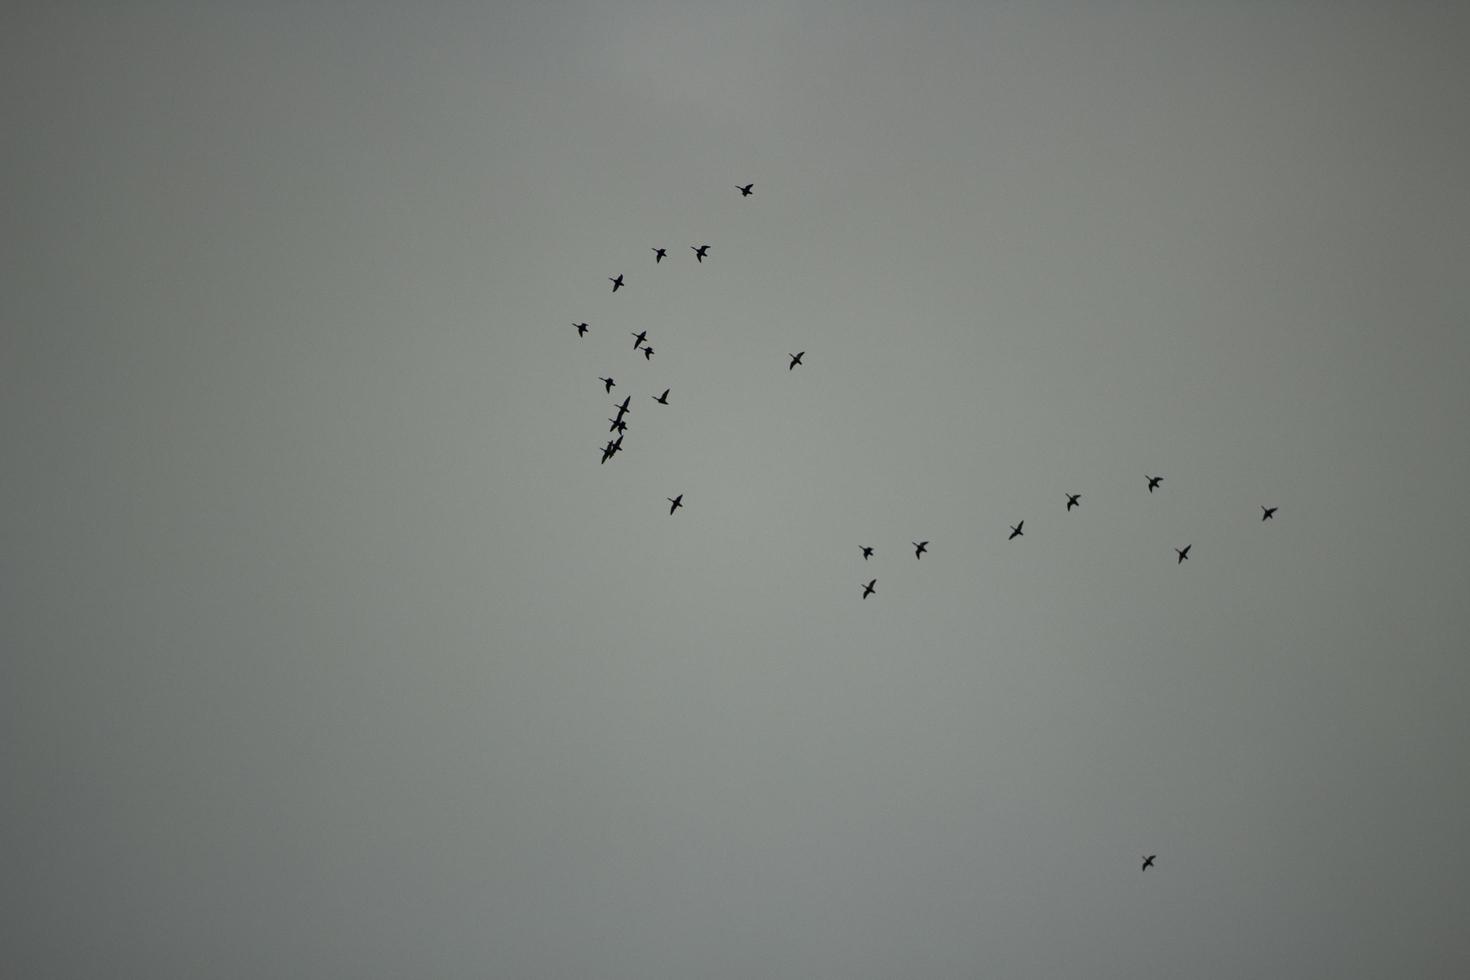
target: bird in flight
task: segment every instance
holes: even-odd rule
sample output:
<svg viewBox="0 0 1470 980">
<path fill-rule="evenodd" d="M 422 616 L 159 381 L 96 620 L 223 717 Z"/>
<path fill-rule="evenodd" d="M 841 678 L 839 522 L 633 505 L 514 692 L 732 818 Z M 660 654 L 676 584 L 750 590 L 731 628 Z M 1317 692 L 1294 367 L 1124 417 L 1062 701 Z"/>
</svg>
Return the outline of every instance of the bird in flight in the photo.
<svg viewBox="0 0 1470 980">
<path fill-rule="evenodd" d="M 707 245 L 697 246 L 691 245 L 690 247 L 695 251 L 697 261 L 701 262 L 706 255 L 707 251 L 710 246 L 706 244 Z"/>
<path fill-rule="evenodd" d="M 1158 855 L 1154 854 L 1152 855 L 1144 856 L 1141 870 L 1145 871 L 1154 864 L 1154 860 Z"/>
<path fill-rule="evenodd" d="M 788 367 L 788 370 L 792 370 L 796 366 L 802 363 L 802 358 L 804 355 L 805 351 L 794 354 L 789 354 L 791 361 Z"/>
<path fill-rule="evenodd" d="M 743 197 L 751 196 L 753 192 L 753 182 L 742 186 L 737 184 L 737 187 L 740 191 Z"/>
<path fill-rule="evenodd" d="M 615 404 L 617 412 L 618 419 L 621 419 L 624 414 L 630 411 L 630 405 L 631 395 L 625 397 L 621 404 Z"/>
<path fill-rule="evenodd" d="M 666 405 L 668 404 L 668 397 L 670 389 L 666 388 L 661 395 L 655 396 L 650 396 L 658 403 Z"/>
<path fill-rule="evenodd" d="M 622 432 L 626 431 L 627 423 L 620 418 L 607 420 L 611 423 L 609 432 L 616 431 Z"/>
<path fill-rule="evenodd" d="M 1069 511 L 1075 506 L 1080 506 L 1080 494 L 1075 494 L 1067 493 L 1066 495 L 1067 499 L 1066 510 Z"/>
<path fill-rule="evenodd" d="M 875 593 L 876 578 L 869 581 L 870 582 L 863 586 L 864 591 L 861 598 L 866 599 L 871 594 Z"/>
<path fill-rule="evenodd" d="M 646 341 L 646 336 L 647 330 L 636 333 L 630 332 L 635 338 L 634 350 L 638 350 Z"/>
<path fill-rule="evenodd" d="M 1008 540 L 1014 539 L 1015 537 L 1024 535 L 1022 530 L 1024 523 L 1024 519 L 1016 525 L 1011 526 L 1011 533 L 1008 537 Z"/>
<path fill-rule="evenodd" d="M 612 291 L 615 293 L 620 287 L 624 286 L 623 275 L 620 274 L 616 277 L 609 277 L 609 281 L 613 283 Z"/>
<path fill-rule="evenodd" d="M 929 541 L 926 541 L 920 542 L 911 542 L 914 546 L 916 550 L 916 559 L 921 559 L 922 554 L 926 552 Z"/>
<path fill-rule="evenodd" d="M 644 346 L 645 361 L 650 360 L 655 352 L 651 346 Z"/>
<path fill-rule="evenodd" d="M 1278 507 L 1269 507 L 1262 506 L 1262 521 L 1273 519 Z"/>
<path fill-rule="evenodd" d="M 573 324 L 576 329 L 577 329 L 579 337 L 584 336 L 588 328 L 588 323 L 584 322 Z"/>
<path fill-rule="evenodd" d="M 870 546 L 860 546 L 865 562 L 874 554 L 874 548 Z"/>
<path fill-rule="evenodd" d="M 1188 544 L 1182 549 L 1175 549 L 1178 556 L 1177 564 L 1182 564 L 1183 561 L 1188 559 L 1190 549 L 1192 548 L 1192 544 Z"/>
<path fill-rule="evenodd" d="M 656 264 L 659 263 L 666 254 L 666 249 L 664 248 L 653 247 L 652 249 L 655 253 L 655 260 Z"/>
<path fill-rule="evenodd" d="M 674 498 L 665 498 L 671 502 L 670 516 L 677 509 L 682 505 L 682 494 L 681 494 Z"/>
<path fill-rule="evenodd" d="M 621 449 L 622 436 L 620 435 L 616 441 L 610 439 L 607 446 L 602 449 L 603 455 L 601 461 L 603 464 L 617 452 Z"/>
<path fill-rule="evenodd" d="M 615 385 L 615 381 L 611 378 L 602 378 L 600 377 L 597 379 L 605 384 L 605 392 L 610 392 Z"/>
<path fill-rule="evenodd" d="M 1148 490 L 1151 494 L 1155 490 L 1162 481 L 1164 477 L 1155 477 L 1146 475 L 1146 479 L 1148 482 Z"/>
</svg>

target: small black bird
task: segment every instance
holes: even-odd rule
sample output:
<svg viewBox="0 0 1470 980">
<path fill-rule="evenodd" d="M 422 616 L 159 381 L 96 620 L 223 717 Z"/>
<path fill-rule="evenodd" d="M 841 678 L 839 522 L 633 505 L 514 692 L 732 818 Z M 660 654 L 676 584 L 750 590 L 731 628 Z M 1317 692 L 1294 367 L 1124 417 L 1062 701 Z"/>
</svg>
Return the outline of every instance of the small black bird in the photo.
<svg viewBox="0 0 1470 980">
<path fill-rule="evenodd" d="M 793 355 L 791 354 L 787 355 L 792 359 L 787 370 L 792 370 L 796 366 L 802 363 L 802 358 L 804 355 L 805 351 Z"/>
<path fill-rule="evenodd" d="M 1192 548 L 1192 544 L 1188 544 L 1182 549 L 1175 549 L 1178 556 L 1177 564 L 1182 564 L 1183 561 L 1188 559 L 1190 549 Z"/>
<path fill-rule="evenodd" d="M 707 252 L 709 245 L 696 246 L 692 245 L 690 247 L 695 251 L 697 260 L 701 263 Z"/>
<path fill-rule="evenodd" d="M 607 420 L 611 423 L 609 432 L 616 431 L 622 432 L 626 431 L 627 423 L 620 418 Z"/>
<path fill-rule="evenodd" d="M 922 554 L 926 552 L 929 541 L 926 541 L 920 542 L 911 542 L 914 546 L 916 550 L 916 559 L 921 559 Z"/>
<path fill-rule="evenodd" d="M 615 381 L 611 378 L 602 378 L 600 377 L 597 379 L 605 384 L 605 391 L 609 393 L 615 385 Z"/>
<path fill-rule="evenodd" d="M 601 463 L 604 464 L 616 451 L 613 440 L 610 439 L 607 444 L 602 450 L 602 456 Z"/>
<path fill-rule="evenodd" d="M 751 196 L 753 189 L 753 183 L 749 183 L 743 186 L 737 185 L 743 197 Z"/>
<path fill-rule="evenodd" d="M 629 333 L 635 337 L 635 342 L 634 349 L 637 350 L 646 342 L 646 336 L 647 330 L 636 333 L 631 332 Z"/>
<path fill-rule="evenodd" d="M 655 253 L 655 260 L 656 264 L 660 262 L 662 258 L 666 256 L 666 249 L 662 248 L 654 247 L 652 249 Z"/>
<path fill-rule="evenodd" d="M 677 509 L 682 505 L 682 494 L 681 494 L 674 498 L 665 498 L 671 502 L 670 516 Z"/>
<path fill-rule="evenodd" d="M 863 587 L 864 591 L 861 598 L 866 599 L 871 594 L 875 593 L 876 578 L 873 579 Z"/>
<path fill-rule="evenodd" d="M 621 419 L 623 415 L 630 411 L 630 407 L 631 395 L 628 395 L 620 405 L 615 403 L 614 407 L 617 409 L 617 415 L 618 419 Z"/>
<path fill-rule="evenodd" d="M 1143 861 L 1141 870 L 1145 871 L 1154 864 L 1154 861 L 1157 856 L 1156 854 L 1143 857 Z"/>
<path fill-rule="evenodd" d="M 1261 506 L 1262 513 L 1262 521 L 1273 519 L 1278 507 L 1269 507 Z"/>
<path fill-rule="evenodd" d="M 1148 490 L 1151 494 L 1162 481 L 1164 477 L 1154 477 L 1146 475 L 1146 479 L 1148 482 Z"/>
<path fill-rule="evenodd" d="M 651 396 L 658 403 L 666 405 L 668 404 L 668 397 L 670 389 L 666 388 L 661 395 L 655 396 Z"/>
<path fill-rule="evenodd" d="M 874 554 L 874 548 L 870 546 L 860 546 L 865 562 Z"/>
<path fill-rule="evenodd" d="M 1080 506 L 1080 494 L 1073 494 L 1067 493 L 1067 501 L 1066 510 L 1069 511 L 1075 506 Z"/>
<path fill-rule="evenodd" d="M 618 289 L 624 285 L 623 280 L 623 275 L 620 275 L 616 277 L 609 277 L 609 281 L 613 283 L 612 291 L 615 293 Z"/>
<path fill-rule="evenodd" d="M 1008 540 L 1014 539 L 1015 537 L 1024 535 L 1023 534 L 1022 528 L 1024 524 L 1024 520 L 1011 527 L 1011 533 L 1008 537 Z"/>
<path fill-rule="evenodd" d="M 584 336 L 588 328 L 588 323 L 583 322 L 574 324 L 574 327 L 577 329 L 579 336 Z"/>
<path fill-rule="evenodd" d="M 651 346 L 645 346 L 644 348 L 645 360 L 650 360 L 655 352 Z"/>
</svg>

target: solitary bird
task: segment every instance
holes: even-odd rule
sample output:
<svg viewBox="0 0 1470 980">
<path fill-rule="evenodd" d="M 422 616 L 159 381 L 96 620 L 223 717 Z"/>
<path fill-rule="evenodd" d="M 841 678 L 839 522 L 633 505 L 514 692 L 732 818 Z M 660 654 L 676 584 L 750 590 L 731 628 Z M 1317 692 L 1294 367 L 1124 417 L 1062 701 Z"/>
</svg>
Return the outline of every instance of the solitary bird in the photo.
<svg viewBox="0 0 1470 980">
<path fill-rule="evenodd" d="M 616 431 L 622 432 L 626 431 L 627 423 L 620 418 L 607 420 L 611 423 L 609 432 Z"/>
<path fill-rule="evenodd" d="M 610 392 L 615 385 L 615 381 L 611 378 L 602 378 L 600 377 L 597 379 L 605 384 L 605 392 Z"/>
<path fill-rule="evenodd" d="M 1156 854 L 1143 857 L 1143 861 L 1141 870 L 1145 871 L 1154 864 L 1154 861 L 1157 856 Z"/>
<path fill-rule="evenodd" d="M 665 498 L 671 502 L 670 516 L 677 509 L 682 505 L 682 494 L 681 494 L 674 498 Z"/>
<path fill-rule="evenodd" d="M 690 247 L 695 251 L 697 261 L 701 262 L 706 255 L 707 251 L 710 246 L 706 244 L 707 245 L 697 246 L 691 245 Z"/>
<path fill-rule="evenodd" d="M 645 360 L 650 360 L 655 352 L 651 346 L 645 346 L 644 348 Z"/>
<path fill-rule="evenodd" d="M 1066 510 L 1069 511 L 1075 506 L 1080 506 L 1080 494 L 1075 494 L 1067 493 L 1066 495 L 1067 499 Z"/>
<path fill-rule="evenodd" d="M 1188 544 L 1182 549 L 1175 549 L 1178 556 L 1177 564 L 1182 564 L 1183 561 L 1188 559 L 1190 549 L 1192 548 L 1192 544 Z"/>
<path fill-rule="evenodd" d="M 588 328 L 588 323 L 583 322 L 574 324 L 574 327 L 577 329 L 579 336 L 584 336 Z"/>
<path fill-rule="evenodd" d="M 625 397 L 622 403 L 614 406 L 617 410 L 617 415 L 618 419 L 621 419 L 623 415 L 630 411 L 630 407 L 631 395 Z"/>
<path fill-rule="evenodd" d="M 874 548 L 870 546 L 860 546 L 865 562 L 874 554 Z"/>
<path fill-rule="evenodd" d="M 647 330 L 636 333 L 630 332 L 635 338 L 634 350 L 638 350 L 646 341 L 646 336 Z"/>
<path fill-rule="evenodd" d="M 927 546 L 929 542 L 927 540 L 922 542 L 911 542 L 914 546 L 916 550 L 916 559 L 921 559 L 922 554 L 927 551 Z"/>
<path fill-rule="evenodd" d="M 666 405 L 668 404 L 668 397 L 670 389 L 666 388 L 661 395 L 655 396 L 650 396 L 658 403 Z"/>
<path fill-rule="evenodd" d="M 655 253 L 655 260 L 656 264 L 659 263 L 666 254 L 666 249 L 664 248 L 653 247 L 652 249 Z"/>
<path fill-rule="evenodd" d="M 620 275 L 616 277 L 609 277 L 609 281 L 613 283 L 612 291 L 615 293 L 618 289 L 624 285 L 623 280 L 623 275 Z"/>
<path fill-rule="evenodd" d="M 751 196 L 753 192 L 753 183 L 749 183 L 743 186 L 737 185 L 743 197 Z"/>
<path fill-rule="evenodd" d="M 805 352 L 804 351 L 796 354 L 790 354 L 787 356 L 791 357 L 791 361 L 787 370 L 792 370 L 796 366 L 802 363 L 802 358 Z"/>
<path fill-rule="evenodd" d="M 863 586 L 864 591 L 862 595 L 862 599 L 866 599 L 868 595 L 875 593 L 876 578 L 869 581 L 870 582 Z"/>
<path fill-rule="evenodd" d="M 1016 525 L 1011 526 L 1011 534 L 1008 536 L 1008 540 L 1011 540 L 1018 536 L 1024 535 L 1022 530 L 1024 523 L 1024 519 Z"/>
<path fill-rule="evenodd" d="M 1154 477 L 1146 475 L 1146 479 L 1148 482 L 1148 490 L 1151 494 L 1155 490 L 1162 481 L 1164 477 Z"/>
<path fill-rule="evenodd" d="M 1269 507 L 1262 506 L 1262 521 L 1273 519 L 1278 507 Z"/>
</svg>

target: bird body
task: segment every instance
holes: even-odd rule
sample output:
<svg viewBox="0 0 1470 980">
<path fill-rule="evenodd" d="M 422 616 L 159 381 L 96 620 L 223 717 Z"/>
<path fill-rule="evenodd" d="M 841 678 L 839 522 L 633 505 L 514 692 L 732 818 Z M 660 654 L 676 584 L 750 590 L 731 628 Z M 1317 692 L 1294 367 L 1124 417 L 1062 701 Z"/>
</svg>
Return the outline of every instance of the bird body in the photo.
<svg viewBox="0 0 1470 980">
<path fill-rule="evenodd" d="M 1182 564 L 1183 561 L 1189 559 L 1189 552 L 1192 547 L 1192 544 L 1188 544 L 1182 549 L 1175 549 L 1178 556 L 1176 564 Z"/>
<path fill-rule="evenodd" d="M 1011 526 L 1011 532 L 1007 540 L 1011 540 L 1018 536 L 1022 536 L 1023 532 L 1024 520 L 1022 520 L 1017 525 Z"/>
<path fill-rule="evenodd" d="M 1273 519 L 1278 507 L 1269 507 L 1261 506 L 1262 514 L 1262 521 Z"/>
<path fill-rule="evenodd" d="M 691 245 L 691 249 L 695 251 L 696 255 L 695 256 L 698 262 L 702 263 L 703 258 L 706 257 L 707 251 L 710 246 L 706 244 L 706 245 L 697 246 Z"/>
<path fill-rule="evenodd" d="M 584 322 L 573 324 L 573 326 L 577 329 L 579 337 L 583 336 L 586 334 L 589 324 Z"/>
<path fill-rule="evenodd" d="M 605 392 L 610 392 L 615 385 L 615 381 L 611 378 L 602 378 L 600 377 L 597 379 L 605 384 Z"/>
<path fill-rule="evenodd" d="M 666 249 L 664 248 L 653 247 L 652 249 L 655 253 L 655 260 L 656 264 L 659 263 L 666 254 Z"/>
<path fill-rule="evenodd" d="M 655 396 L 650 396 L 658 403 L 666 405 L 668 404 L 668 397 L 670 389 L 666 388 L 661 395 Z"/>
<path fill-rule="evenodd" d="M 635 351 L 645 344 L 647 331 L 644 331 L 635 333 L 630 331 L 631 335 L 635 337 L 635 342 L 634 347 Z"/>
<path fill-rule="evenodd" d="M 926 552 L 929 541 L 928 540 L 920 542 L 910 542 L 914 545 L 916 552 L 916 559 L 921 559 L 922 554 Z"/>
<path fill-rule="evenodd" d="M 682 494 L 681 494 L 674 498 L 665 498 L 671 502 L 670 515 L 672 515 L 676 509 L 682 506 Z"/>
<path fill-rule="evenodd" d="M 615 293 L 620 287 L 624 286 L 623 277 L 621 274 L 615 277 L 609 277 L 609 281 L 613 283 L 612 291 Z"/>
<path fill-rule="evenodd" d="M 1148 490 L 1151 494 L 1155 490 L 1162 481 L 1164 477 L 1155 477 L 1146 475 L 1146 479 L 1148 482 Z"/>
<path fill-rule="evenodd" d="M 630 411 L 631 394 L 625 398 L 621 404 L 616 404 L 616 402 L 614 407 L 617 409 L 617 417 L 620 421 L 622 416 Z"/>
<path fill-rule="evenodd" d="M 736 188 L 740 190 L 742 197 L 747 197 L 752 195 L 753 191 L 753 183 L 749 183 L 742 186 L 738 184 Z"/>
<path fill-rule="evenodd" d="M 866 599 L 871 594 L 875 593 L 876 578 L 869 581 L 870 582 L 863 586 L 864 591 L 861 598 Z"/>
<path fill-rule="evenodd" d="M 622 432 L 626 430 L 627 424 L 620 418 L 607 420 L 611 422 L 609 432 L 616 431 Z"/>
<path fill-rule="evenodd" d="M 1080 506 L 1080 494 L 1074 494 L 1068 493 L 1066 495 L 1067 499 L 1066 510 L 1069 511 L 1075 506 Z"/>
<path fill-rule="evenodd" d="M 645 346 L 644 349 L 645 360 L 650 360 L 655 352 L 651 346 Z"/>
<path fill-rule="evenodd" d="M 865 562 L 874 554 L 874 548 L 870 546 L 860 546 Z"/>
<path fill-rule="evenodd" d="M 802 364 L 802 359 L 806 351 L 804 351 L 797 353 L 788 355 L 791 359 L 788 370 L 793 370 L 795 366 Z"/>
<path fill-rule="evenodd" d="M 1154 854 L 1155 855 L 1148 855 L 1143 857 L 1141 870 L 1145 871 L 1154 864 L 1155 859 L 1158 855 Z"/>
</svg>

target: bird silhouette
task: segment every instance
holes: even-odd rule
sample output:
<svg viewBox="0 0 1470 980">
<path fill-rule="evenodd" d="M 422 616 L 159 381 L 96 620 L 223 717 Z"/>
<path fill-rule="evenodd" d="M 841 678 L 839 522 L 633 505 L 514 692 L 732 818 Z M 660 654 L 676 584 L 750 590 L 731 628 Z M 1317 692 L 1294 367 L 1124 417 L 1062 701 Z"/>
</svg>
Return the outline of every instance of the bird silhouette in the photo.
<svg viewBox="0 0 1470 980">
<path fill-rule="evenodd" d="M 1190 549 L 1192 548 L 1192 544 L 1188 544 L 1182 549 L 1175 549 L 1178 556 L 1177 564 L 1182 564 L 1183 561 L 1188 559 Z"/>
<path fill-rule="evenodd" d="M 874 548 L 870 546 L 860 546 L 865 562 L 874 554 Z"/>
<path fill-rule="evenodd" d="M 655 253 L 655 260 L 656 264 L 659 263 L 666 254 L 666 249 L 664 248 L 653 247 L 652 249 Z"/>
<path fill-rule="evenodd" d="M 615 293 L 620 287 L 624 286 L 623 275 L 620 274 L 616 277 L 609 277 L 609 281 L 613 283 L 612 291 Z"/>
<path fill-rule="evenodd" d="M 650 360 L 655 352 L 651 346 L 645 346 L 644 348 L 645 360 Z"/>
<path fill-rule="evenodd" d="M 646 341 L 647 330 L 636 333 L 630 332 L 635 338 L 634 350 L 638 350 Z"/>
<path fill-rule="evenodd" d="M 805 351 L 794 354 L 789 354 L 791 361 L 788 367 L 788 370 L 793 370 L 795 366 L 802 364 L 802 358 L 804 355 Z"/>
<path fill-rule="evenodd" d="M 737 189 L 739 189 L 743 197 L 751 196 L 753 192 L 753 182 L 742 186 L 737 184 Z"/>
<path fill-rule="evenodd" d="M 861 598 L 866 599 L 871 594 L 875 593 L 876 578 L 870 580 L 870 582 L 863 586 L 864 591 Z"/>
<path fill-rule="evenodd" d="M 1269 507 L 1262 506 L 1262 521 L 1273 519 L 1278 507 Z"/>
<path fill-rule="evenodd" d="M 690 247 L 695 251 L 697 261 L 701 263 L 703 259 L 706 255 L 707 251 L 710 246 L 706 244 L 707 245 L 697 246 L 691 245 Z"/>
<path fill-rule="evenodd" d="M 579 337 L 586 334 L 588 327 L 588 322 L 578 323 L 572 325 L 577 329 Z"/>
<path fill-rule="evenodd" d="M 670 515 L 672 515 L 676 509 L 682 506 L 682 494 L 681 494 L 674 498 L 665 498 L 671 502 Z"/>
<path fill-rule="evenodd" d="M 1066 495 L 1067 499 L 1066 510 L 1069 511 L 1075 506 L 1080 506 L 1080 494 L 1075 494 L 1067 493 Z"/>
<path fill-rule="evenodd" d="M 1146 475 L 1146 479 L 1148 482 L 1148 490 L 1151 494 L 1155 490 L 1162 481 L 1164 477 L 1154 477 Z"/>
<path fill-rule="evenodd" d="M 611 424 L 608 432 L 617 431 L 622 432 L 626 431 L 627 423 L 620 418 L 608 419 Z"/>
<path fill-rule="evenodd" d="M 1143 857 L 1143 861 L 1141 870 L 1145 871 L 1154 864 L 1154 861 L 1157 856 L 1156 854 Z"/>
<path fill-rule="evenodd" d="M 1022 529 L 1024 525 L 1024 519 L 1016 525 L 1011 526 L 1011 532 L 1007 539 L 1010 540 L 1023 535 Z"/>
<path fill-rule="evenodd" d="M 611 378 L 602 378 L 600 377 L 597 379 L 605 384 L 605 392 L 610 392 L 615 385 L 615 381 Z"/>
<path fill-rule="evenodd" d="M 608 459 L 617 451 L 614 441 L 610 439 L 607 444 L 602 450 L 602 456 L 601 463 L 605 464 Z"/>
<path fill-rule="evenodd" d="M 620 420 L 624 414 L 630 412 L 630 407 L 631 395 L 625 397 L 621 404 L 614 403 L 614 406 L 617 410 L 617 416 Z"/>
<path fill-rule="evenodd" d="M 666 405 L 668 404 L 668 397 L 670 389 L 666 388 L 661 395 L 655 396 L 650 396 L 658 403 Z"/>
<path fill-rule="evenodd" d="M 928 540 L 920 542 L 911 542 L 914 546 L 916 550 L 916 559 L 921 559 L 922 554 L 926 552 L 929 541 Z"/>
</svg>

